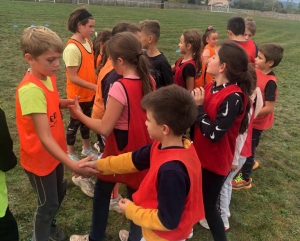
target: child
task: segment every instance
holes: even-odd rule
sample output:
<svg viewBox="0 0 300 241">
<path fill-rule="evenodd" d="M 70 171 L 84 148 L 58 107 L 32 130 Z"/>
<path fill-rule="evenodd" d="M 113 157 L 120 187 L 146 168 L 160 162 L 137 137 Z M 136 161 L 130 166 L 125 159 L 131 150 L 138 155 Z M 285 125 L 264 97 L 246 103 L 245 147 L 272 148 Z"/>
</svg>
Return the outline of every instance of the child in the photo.
<svg viewBox="0 0 300 241">
<path fill-rule="evenodd" d="M 204 217 L 201 184 L 201 165 L 193 146 L 187 138 L 182 136 L 187 128 L 193 123 L 197 115 L 197 108 L 191 95 L 185 90 L 175 85 L 160 88 L 160 89 L 145 96 L 142 101 L 142 106 L 146 111 L 147 118 L 146 125 L 150 136 L 154 142 L 135 151 L 123 154 L 116 157 L 112 156 L 89 164 L 89 166 L 101 171 L 102 174 L 123 173 L 137 172 L 149 168 L 149 172 L 141 184 L 139 189 L 133 196 L 133 203 L 127 199 L 120 200 L 119 204 L 121 209 L 127 217 L 142 227 L 143 235 L 143 240 L 152 241 L 175 240 L 184 240 L 188 237 L 193 226 L 198 220 Z"/>
<path fill-rule="evenodd" d="M 63 119 L 59 108 L 66 108 L 69 104 L 74 104 L 74 100 L 60 100 L 56 85 L 56 79 L 55 74 L 59 66 L 60 58 L 63 51 L 63 47 L 61 39 L 53 32 L 47 28 L 42 26 L 36 27 L 30 27 L 24 30 L 21 40 L 21 47 L 23 55 L 30 67 L 16 91 L 16 117 L 18 132 L 20 140 L 20 158 L 21 166 L 24 168 L 32 186 L 37 195 L 38 206 L 34 215 L 33 241 L 42 241 L 51 239 L 56 240 L 63 240 L 65 236 L 55 225 L 55 217 L 66 193 L 66 180 L 64 180 L 64 164 L 75 173 L 85 176 L 90 176 L 97 173 L 91 169 L 81 170 L 78 166 L 81 162 L 88 161 L 92 156 L 87 157 L 79 162 L 72 161 L 66 153 L 66 143 Z"/>
<path fill-rule="evenodd" d="M 134 150 L 144 145 L 151 143 L 151 140 L 147 134 L 147 130 L 144 124 L 146 120 L 145 114 L 141 108 L 140 103 L 143 96 L 153 91 L 153 87 L 154 83 L 151 79 L 146 57 L 142 53 L 142 47 L 138 38 L 133 34 L 128 32 L 114 34 L 108 42 L 106 46 L 106 50 L 110 57 L 114 68 L 119 75 L 123 76 L 113 84 L 108 94 L 109 98 L 107 101 L 105 113 L 102 119 L 92 119 L 86 116 L 81 112 L 80 107 L 77 102 L 72 108 L 73 115 L 99 134 L 106 136 L 106 143 L 103 158 L 113 154 L 116 155 Z M 80 236 L 76 235 L 71 236 L 71 240 L 84 240 L 88 238 L 91 240 L 103 240 L 107 223 L 111 192 L 118 181 L 127 185 L 127 194 L 129 198 L 137 190 L 148 170 L 139 173 L 122 175 L 113 175 L 107 176 L 99 175 L 95 187 L 95 195 L 93 205 L 93 212 L 92 229 L 89 235 Z M 141 240 L 141 228 L 131 223 L 130 240 Z M 127 240 L 129 234 L 122 231 L 119 236 Z"/>
<path fill-rule="evenodd" d="M 174 79 L 174 83 L 182 87 L 187 89 L 188 91 L 192 91 L 195 86 L 195 75 L 201 71 L 200 51 L 202 50 L 201 43 L 201 37 L 200 33 L 196 30 L 185 30 L 181 36 L 180 41 L 178 45 L 180 52 L 184 55 L 176 61 L 175 65 L 172 66 L 172 70 L 175 74 Z"/>
<path fill-rule="evenodd" d="M 96 74 L 98 79 L 97 82 L 97 86 L 95 98 L 93 105 L 92 113 L 91 117 L 97 119 L 102 119 L 105 110 L 104 106 L 104 102 L 102 96 L 102 91 L 101 87 L 103 76 L 99 75 L 100 69 L 102 65 L 101 63 L 103 52 L 103 47 L 106 42 L 111 38 L 111 30 L 105 29 L 104 28 L 97 36 L 94 41 L 94 51 L 96 62 L 95 61 L 96 70 Z M 105 141 L 105 137 L 101 136 L 102 135 L 97 134 L 97 138 L 98 140 L 95 144 L 94 146 L 97 150 L 99 154 L 103 153 L 105 144 L 104 141 Z"/>
<path fill-rule="evenodd" d="M 1 135 L 0 142 L 0 241 L 19 241 L 19 236 L 17 223 L 13 215 L 9 209 L 8 203 L 8 199 L 6 183 L 5 178 L 5 172 L 9 171 L 10 169 L 14 168 L 17 163 L 17 159 L 13 151 L 13 143 L 8 128 L 4 111 L 0 108 L 0 131 Z"/>
<path fill-rule="evenodd" d="M 150 72 L 156 83 L 156 87 L 157 89 L 163 86 L 166 86 L 174 83 L 172 71 L 171 67 L 164 54 L 159 51 L 157 47 L 157 43 L 159 39 L 160 35 L 160 26 L 158 21 L 152 20 L 145 20 L 140 22 L 141 36 L 141 41 L 143 49 L 147 50 L 143 53 L 149 61 L 150 67 Z"/>
<path fill-rule="evenodd" d="M 228 175 L 222 187 L 220 194 L 220 202 L 219 206 L 220 214 L 224 224 L 225 231 L 229 230 L 229 217 L 231 216 L 229 208 L 230 203 L 231 199 L 232 189 L 232 181 L 245 162 L 247 156 L 251 155 L 252 127 L 253 121 L 261 109 L 262 107 L 262 98 L 260 90 L 257 86 L 250 97 L 251 104 L 251 108 L 248 114 L 249 123 L 247 131 L 244 133 L 239 135 L 236 141 L 236 145 L 233 162 L 232 161 L 231 171 Z M 256 81 L 257 77 L 254 68 L 251 68 L 254 83 L 253 86 L 254 88 L 256 85 Z"/>
<path fill-rule="evenodd" d="M 257 85 L 260 89 L 262 93 L 263 99 L 263 107 L 258 114 L 257 118 L 253 121 L 252 138 L 252 155 L 247 158 L 245 163 L 242 168 L 242 173 L 233 180 L 232 185 L 232 189 L 237 190 L 251 188 L 252 186 L 251 184 L 252 180 L 250 177 L 254 163 L 255 151 L 259 143 L 260 138 L 263 130 L 269 129 L 272 125 L 274 120 L 274 113 L 275 103 L 277 95 L 277 89 L 276 78 L 272 69 L 278 65 L 282 61 L 284 51 L 283 47 L 277 44 L 263 44 L 259 49 L 257 57 L 255 60 L 256 73 L 257 77 Z"/>
<path fill-rule="evenodd" d="M 206 71 L 209 58 L 211 58 L 214 54 L 217 47 L 218 39 L 218 34 L 216 30 L 211 26 L 208 26 L 202 38 L 203 46 L 205 46 L 202 52 L 201 58 L 202 62 L 202 69 L 200 77 L 196 78 L 195 83 L 195 87 L 200 87 L 212 81 L 213 81 L 213 77 L 209 74 Z"/>
<path fill-rule="evenodd" d="M 203 199 L 206 219 L 214 239 L 221 241 L 226 240 L 226 236 L 223 223 L 217 208 L 217 201 L 224 181 L 230 170 L 234 154 L 236 139 L 239 133 L 244 133 L 247 128 L 248 122 L 248 96 L 251 94 L 253 82 L 252 77 L 248 68 L 248 58 L 246 52 L 239 46 L 232 42 L 226 42 L 220 46 L 208 63 L 207 72 L 211 74 L 216 80 L 208 84 L 204 87 L 196 88 L 192 93 L 198 106 L 198 116 L 196 120 L 196 124 L 194 140 L 194 144 L 202 166 Z"/>
<path fill-rule="evenodd" d="M 254 65 L 255 60 L 256 56 L 256 47 L 254 43 L 251 39 L 245 40 L 244 36 L 245 30 L 245 20 L 241 17 L 231 17 L 228 21 L 227 25 L 228 37 L 229 39 L 234 41 L 239 45 L 245 49 L 248 55 L 249 61 L 251 63 Z"/>
<path fill-rule="evenodd" d="M 95 21 L 92 16 L 85 8 L 81 7 L 71 13 L 68 22 L 68 30 L 74 34 L 72 36 L 68 41 L 62 56 L 66 66 L 66 71 L 67 83 L 66 87 L 67 97 L 70 99 L 74 99 L 75 95 L 80 96 L 80 105 L 85 115 L 91 116 L 93 101 L 96 89 L 96 78 L 94 70 L 94 57 L 92 44 L 89 38 L 94 31 Z M 70 121 L 68 125 L 66 137 L 67 141 L 67 149 L 69 157 L 74 161 L 78 161 L 79 159 L 75 153 L 74 146 L 76 138 L 76 134 L 79 127 L 80 129 L 83 145 L 81 154 L 85 156 L 94 155 L 93 160 L 97 159 L 98 156 L 96 152 L 91 149 L 89 139 L 89 129 L 84 124 L 70 116 Z M 93 181 L 87 178 L 77 177 L 73 174 L 72 179 L 75 185 L 79 186 L 86 195 L 93 197 L 94 187 Z"/>
</svg>

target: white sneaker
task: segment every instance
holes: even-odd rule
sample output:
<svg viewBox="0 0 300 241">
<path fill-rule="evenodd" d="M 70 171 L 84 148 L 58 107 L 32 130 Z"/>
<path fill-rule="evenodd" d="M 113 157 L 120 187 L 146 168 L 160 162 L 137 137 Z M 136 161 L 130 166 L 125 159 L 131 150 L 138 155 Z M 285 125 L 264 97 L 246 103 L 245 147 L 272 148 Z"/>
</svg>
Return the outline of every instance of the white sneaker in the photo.
<svg viewBox="0 0 300 241">
<path fill-rule="evenodd" d="M 200 225 L 206 229 L 210 229 L 206 219 L 205 218 L 199 221 Z"/>
<path fill-rule="evenodd" d="M 192 228 L 191 232 L 187 238 L 187 239 L 191 239 L 193 236 L 193 230 Z"/>
<path fill-rule="evenodd" d="M 115 199 L 110 199 L 110 203 L 109 210 L 113 210 L 119 213 L 122 213 L 118 203 L 119 203 L 119 202 L 122 198 L 122 197 L 119 193 L 118 197 L 114 198 Z"/>
<path fill-rule="evenodd" d="M 119 233 L 119 237 L 121 241 L 127 241 L 129 236 L 129 232 L 126 230 L 120 230 Z"/>
<path fill-rule="evenodd" d="M 93 145 L 95 149 L 96 149 L 98 153 L 100 153 L 100 149 L 99 142 L 98 140 L 95 144 L 94 142 L 94 145 Z"/>
<path fill-rule="evenodd" d="M 80 176 L 78 177 L 73 176 L 72 179 L 73 183 L 81 188 L 81 189 L 86 195 L 90 197 L 94 197 L 94 185 L 90 179 L 91 178 L 84 178 Z"/>
<path fill-rule="evenodd" d="M 89 241 L 89 235 L 88 234 L 86 235 L 71 235 L 70 240 L 71 241 Z"/>
<path fill-rule="evenodd" d="M 98 160 L 98 153 L 93 150 L 90 148 L 84 150 L 83 148 L 81 154 L 84 156 L 88 156 L 93 155 L 93 156 L 92 160 L 94 161 Z"/>
</svg>

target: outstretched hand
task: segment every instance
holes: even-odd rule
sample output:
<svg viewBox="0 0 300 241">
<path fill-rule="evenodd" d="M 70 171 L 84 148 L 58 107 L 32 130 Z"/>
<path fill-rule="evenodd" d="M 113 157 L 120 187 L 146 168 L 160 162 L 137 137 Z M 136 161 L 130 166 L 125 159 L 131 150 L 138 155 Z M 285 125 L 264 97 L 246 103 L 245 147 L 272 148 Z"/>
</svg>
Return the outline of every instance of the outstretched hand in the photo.
<svg viewBox="0 0 300 241">
<path fill-rule="evenodd" d="M 125 213 L 125 211 L 127 207 L 131 202 L 132 204 L 132 201 L 128 200 L 130 199 L 124 198 L 120 200 L 118 204 L 119 204 L 120 209 L 122 213 Z"/>
<path fill-rule="evenodd" d="M 68 108 L 68 106 L 76 104 L 75 103 L 75 99 L 60 99 L 60 107 L 61 109 Z"/>
<path fill-rule="evenodd" d="M 74 162 L 72 170 L 78 175 L 85 177 L 90 177 L 94 175 L 99 174 L 100 172 L 93 168 L 88 166 L 89 165 L 82 167 L 80 166 L 82 165 L 89 162 L 93 157 L 93 155 L 91 155 L 89 156 L 84 158 L 77 162 Z"/>
<path fill-rule="evenodd" d="M 192 91 L 191 92 L 192 96 L 193 96 L 195 101 L 197 105 L 203 105 L 205 100 L 205 91 L 203 87 L 199 87 L 201 88 L 196 88 Z"/>
<path fill-rule="evenodd" d="M 79 167 L 83 168 L 86 167 L 87 167 L 97 170 L 97 163 L 96 165 L 97 161 L 88 161 L 90 162 L 85 162 L 79 165 Z M 101 171 L 100 172 L 101 174 Z"/>
<path fill-rule="evenodd" d="M 68 106 L 69 109 L 73 118 L 75 118 L 79 116 L 82 112 L 82 110 L 79 104 L 79 100 L 80 98 L 79 96 L 75 96 L 74 101 L 74 103 L 69 105 Z"/>
</svg>

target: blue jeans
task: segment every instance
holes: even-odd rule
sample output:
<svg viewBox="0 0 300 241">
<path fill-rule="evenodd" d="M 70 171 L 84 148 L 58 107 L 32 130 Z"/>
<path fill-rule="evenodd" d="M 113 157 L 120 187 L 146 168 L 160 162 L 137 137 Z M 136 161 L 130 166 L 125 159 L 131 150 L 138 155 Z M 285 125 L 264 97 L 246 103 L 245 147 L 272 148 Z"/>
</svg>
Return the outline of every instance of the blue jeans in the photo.
<svg viewBox="0 0 300 241">
<path fill-rule="evenodd" d="M 94 190 L 93 208 L 92 221 L 92 226 L 89 238 L 90 241 L 103 241 L 105 236 L 105 232 L 107 225 L 109 210 L 109 208 L 111 193 L 115 185 L 115 183 L 105 181 L 97 179 Z M 130 228 L 128 241 L 140 241 L 142 237 L 141 227 L 136 225 L 130 220 Z M 127 198 L 132 200 L 132 194 L 136 191 L 131 188 L 127 186 Z"/>
</svg>

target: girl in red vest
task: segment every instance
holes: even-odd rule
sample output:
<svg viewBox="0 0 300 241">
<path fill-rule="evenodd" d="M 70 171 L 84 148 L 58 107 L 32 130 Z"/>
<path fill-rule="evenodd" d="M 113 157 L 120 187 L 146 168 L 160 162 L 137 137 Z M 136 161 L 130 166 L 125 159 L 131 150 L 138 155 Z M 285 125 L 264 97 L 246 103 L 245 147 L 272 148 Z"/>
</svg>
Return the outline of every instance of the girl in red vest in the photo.
<svg viewBox="0 0 300 241">
<path fill-rule="evenodd" d="M 209 74 L 206 71 L 209 58 L 210 58 L 214 55 L 215 51 L 217 48 L 218 38 L 218 34 L 216 30 L 211 26 L 209 26 L 206 30 L 202 38 L 203 45 L 205 46 L 202 52 L 201 58 L 202 62 L 202 69 L 200 77 L 196 78 L 195 83 L 195 87 L 200 87 L 205 85 L 213 80 L 213 77 Z"/>
<path fill-rule="evenodd" d="M 195 77 L 201 70 L 200 52 L 201 50 L 201 37 L 200 33 L 196 30 L 185 30 L 180 37 L 180 41 L 178 45 L 180 52 L 184 55 L 176 61 L 175 65 L 172 66 L 172 70 L 174 74 L 174 83 L 188 90 L 188 91 L 192 91 L 195 87 Z"/>
<path fill-rule="evenodd" d="M 66 66 L 66 75 L 67 79 L 66 90 L 68 99 L 74 99 L 75 95 L 80 96 L 80 105 L 85 115 L 90 117 L 91 114 L 96 87 L 96 77 L 94 71 L 94 60 L 93 47 L 91 42 L 89 39 L 93 32 L 94 31 L 95 21 L 93 17 L 86 9 L 81 7 L 71 13 L 68 22 L 68 28 L 73 34 L 67 43 L 62 56 Z M 84 124 L 70 116 L 70 121 L 68 125 L 66 135 L 68 156 L 74 161 L 78 161 L 79 159 L 75 153 L 74 147 L 77 131 L 79 127 L 83 145 L 81 154 L 85 156 L 93 155 L 93 159 L 96 160 L 98 156 L 96 152 L 91 149 L 89 138 L 89 129 Z M 93 197 L 94 185 L 91 179 L 73 176 L 72 180 L 88 196 Z"/>
<path fill-rule="evenodd" d="M 250 108 L 248 98 L 252 92 L 253 78 L 248 66 L 248 58 L 246 52 L 239 46 L 231 42 L 226 42 L 216 51 L 214 56 L 209 60 L 207 70 L 216 80 L 208 84 L 204 87 L 196 88 L 192 93 L 198 106 L 198 116 L 196 120 L 196 124 L 194 142 L 197 153 L 201 162 L 202 168 L 203 199 L 206 219 L 215 240 L 221 241 L 226 240 L 226 236 L 222 220 L 216 206 L 218 197 L 224 181 L 230 170 L 233 159 L 238 135 L 246 131 L 248 124 L 248 112 Z"/>
<path fill-rule="evenodd" d="M 92 119 L 83 114 L 78 103 L 71 107 L 72 113 L 76 118 L 84 123 L 90 128 L 100 134 L 106 136 L 106 144 L 103 156 L 117 155 L 134 150 L 144 145 L 151 143 L 145 124 L 146 116 L 140 105 L 141 100 L 144 95 L 153 91 L 154 87 L 154 81 L 150 76 L 148 63 L 142 52 L 142 47 L 140 41 L 133 33 L 126 32 L 116 34 L 107 42 L 106 49 L 112 61 L 113 66 L 117 73 L 124 76 L 113 84 L 108 94 L 108 99 L 106 105 L 106 110 L 102 119 Z M 132 200 L 132 194 L 137 190 L 148 170 L 137 173 L 105 176 L 99 174 L 95 187 L 94 193 L 92 229 L 89 235 L 80 236 L 76 235 L 71 236 L 70 240 L 85 240 L 84 238 L 91 240 L 103 240 L 107 223 L 111 193 L 114 187 L 117 182 L 123 183 L 127 185 L 127 197 Z M 137 240 L 141 239 L 141 228 L 131 223 L 130 236 L 131 240 Z M 128 238 L 128 233 L 122 231 L 119 236 Z"/>
</svg>

